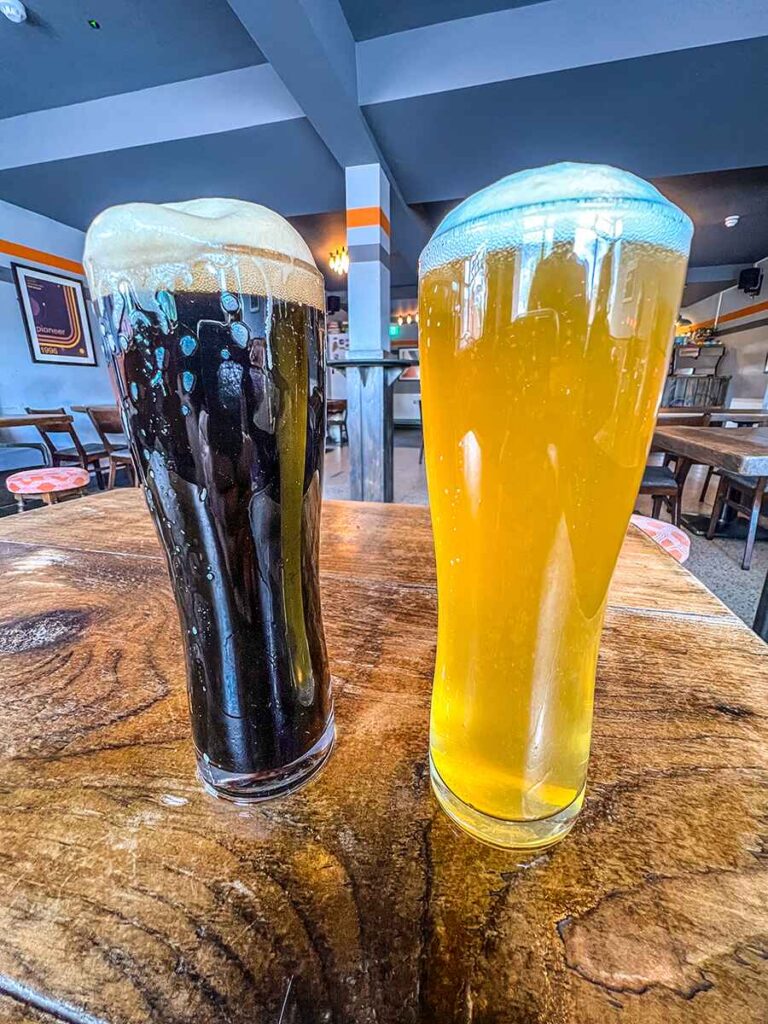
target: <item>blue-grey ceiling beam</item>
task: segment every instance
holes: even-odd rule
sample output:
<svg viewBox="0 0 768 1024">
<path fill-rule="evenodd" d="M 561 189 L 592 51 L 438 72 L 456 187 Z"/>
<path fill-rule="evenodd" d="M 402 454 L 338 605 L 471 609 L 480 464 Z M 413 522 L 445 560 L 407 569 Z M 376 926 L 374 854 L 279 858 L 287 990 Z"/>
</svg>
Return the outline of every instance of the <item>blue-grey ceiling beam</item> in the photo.
<svg viewBox="0 0 768 1024">
<path fill-rule="evenodd" d="M 391 184 L 393 245 L 414 268 L 419 254 L 429 236 L 429 229 L 405 202 L 360 109 L 357 94 L 356 46 L 338 0 L 227 0 L 341 167 L 378 163 L 384 167 Z"/>
<path fill-rule="evenodd" d="M 725 4 L 704 0 L 691 0 L 671 5 L 669 0 L 554 0 L 427 26 L 362 41 L 356 45 L 360 105 L 366 105 L 472 87 L 566 70 L 768 35 L 768 4 L 763 0 L 730 0 Z"/>
<path fill-rule="evenodd" d="M 686 283 L 691 284 L 720 282 L 737 279 L 741 271 L 753 267 L 752 263 L 720 265 L 696 267 L 689 267 L 686 278 Z"/>
<path fill-rule="evenodd" d="M 272 67 L 265 63 L 249 67 L 19 115 L 0 120 L 0 170 L 44 163 L 75 157 L 265 125 L 302 118 L 302 111 Z"/>
</svg>

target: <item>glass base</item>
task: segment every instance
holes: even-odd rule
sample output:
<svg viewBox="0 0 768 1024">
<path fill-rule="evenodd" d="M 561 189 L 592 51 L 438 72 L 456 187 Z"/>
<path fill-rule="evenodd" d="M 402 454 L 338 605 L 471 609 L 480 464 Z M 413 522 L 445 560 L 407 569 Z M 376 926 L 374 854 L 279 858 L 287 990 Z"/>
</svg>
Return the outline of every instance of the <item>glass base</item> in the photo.
<svg viewBox="0 0 768 1024">
<path fill-rule="evenodd" d="M 331 754 L 335 740 L 335 717 L 331 716 L 323 734 L 309 751 L 300 758 L 281 768 L 254 773 L 235 773 L 217 767 L 202 754 L 196 750 L 198 776 L 208 794 L 239 804 L 248 804 L 276 799 L 294 792 L 303 787 L 322 769 Z"/>
<path fill-rule="evenodd" d="M 546 818 L 531 820 L 506 820 L 488 815 L 474 808 L 455 795 L 446 785 L 436 768 L 430 753 L 430 775 L 432 787 L 438 802 L 453 822 L 472 837 L 490 846 L 501 849 L 533 850 L 545 848 L 558 842 L 571 830 L 583 804 L 585 787 L 566 808 Z"/>
</svg>

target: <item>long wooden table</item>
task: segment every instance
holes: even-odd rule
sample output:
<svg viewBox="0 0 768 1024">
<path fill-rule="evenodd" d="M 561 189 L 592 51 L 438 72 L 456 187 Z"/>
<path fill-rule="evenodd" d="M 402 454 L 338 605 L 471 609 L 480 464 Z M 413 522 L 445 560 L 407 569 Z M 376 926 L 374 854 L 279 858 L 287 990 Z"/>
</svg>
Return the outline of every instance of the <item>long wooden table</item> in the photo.
<svg viewBox="0 0 768 1024">
<path fill-rule="evenodd" d="M 0 768 L 0 1020 L 94 1024 L 551 1024 L 763 1024 L 768 1018 L 766 911 L 768 904 L 768 648 L 683 568 L 636 531 L 627 538 L 611 591 L 598 675 L 593 751 L 586 808 L 569 838 L 539 855 L 495 852 L 456 832 L 430 795 L 426 762 L 429 696 L 435 644 L 436 598 L 429 520 L 425 508 L 331 503 L 324 510 L 322 568 L 324 613 L 336 691 L 339 741 L 326 771 L 305 790 L 284 801 L 250 809 L 214 800 L 202 791 L 194 775 L 179 632 L 163 560 L 139 493 L 121 489 L 0 522 L 0 690 L 4 720 Z"/>
<path fill-rule="evenodd" d="M 744 428 L 725 430 L 720 428 L 688 426 L 665 426 L 656 427 L 653 440 L 654 446 L 679 455 L 695 463 L 705 464 L 732 473 L 755 477 L 768 476 L 768 427 Z"/>
<path fill-rule="evenodd" d="M 653 447 L 678 456 L 677 478 L 682 491 L 691 467 L 695 464 L 704 464 L 718 471 L 758 478 L 763 489 L 768 481 L 768 427 L 729 429 L 707 427 L 658 425 L 654 433 Z M 746 539 L 747 524 L 735 518 L 734 510 L 727 508 L 716 529 L 716 536 L 734 539 Z M 702 536 L 707 534 L 710 516 L 686 513 L 681 518 L 684 526 L 692 532 Z"/>
<path fill-rule="evenodd" d="M 11 414 L 7 415 L 0 415 L 0 429 L 27 427 L 41 427 L 45 429 L 51 429 L 73 423 L 73 417 L 68 414 Z"/>
<path fill-rule="evenodd" d="M 705 416 L 710 423 L 721 424 L 728 422 L 759 425 L 768 424 L 768 410 L 761 408 L 748 409 L 715 407 L 663 407 L 659 409 L 658 418 L 660 422 L 674 424 L 674 420 L 684 421 L 691 418 Z"/>
<path fill-rule="evenodd" d="M 54 432 L 62 429 L 66 430 L 73 421 L 73 417 L 68 414 L 11 414 L 7 415 L 0 415 L 0 429 L 7 429 L 25 427 L 37 427 Z M 7 449 L 32 449 L 40 453 L 44 466 L 51 464 L 51 455 L 46 445 L 41 442 L 0 441 L 0 448 Z"/>
</svg>

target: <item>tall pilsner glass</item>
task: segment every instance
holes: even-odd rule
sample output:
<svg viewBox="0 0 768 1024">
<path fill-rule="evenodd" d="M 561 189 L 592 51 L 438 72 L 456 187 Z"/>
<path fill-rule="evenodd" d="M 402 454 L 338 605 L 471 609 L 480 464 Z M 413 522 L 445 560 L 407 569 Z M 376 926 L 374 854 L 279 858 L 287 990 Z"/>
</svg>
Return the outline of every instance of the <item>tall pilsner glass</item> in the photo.
<svg viewBox="0 0 768 1024">
<path fill-rule="evenodd" d="M 439 620 L 430 741 L 432 787 L 446 812 L 471 835 L 499 847 L 541 847 L 557 841 L 571 828 L 583 802 L 589 754 L 596 663 L 607 592 L 645 467 L 683 285 L 692 229 L 689 218 L 640 178 L 606 166 L 562 164 L 510 176 L 464 201 L 441 222 L 420 260 L 420 342 L 426 461 L 437 565 Z"/>
<path fill-rule="evenodd" d="M 85 260 L 90 286 L 132 450 L 167 559 L 182 626 L 191 717 L 199 773 L 207 789 L 233 800 L 258 800 L 289 792 L 307 780 L 326 760 L 334 740 L 333 710 L 318 588 L 318 555 L 324 427 L 324 286 L 307 245 L 282 217 L 263 207 L 232 200 L 209 199 L 161 206 L 137 204 L 113 208 L 97 217 L 87 234 Z"/>
</svg>

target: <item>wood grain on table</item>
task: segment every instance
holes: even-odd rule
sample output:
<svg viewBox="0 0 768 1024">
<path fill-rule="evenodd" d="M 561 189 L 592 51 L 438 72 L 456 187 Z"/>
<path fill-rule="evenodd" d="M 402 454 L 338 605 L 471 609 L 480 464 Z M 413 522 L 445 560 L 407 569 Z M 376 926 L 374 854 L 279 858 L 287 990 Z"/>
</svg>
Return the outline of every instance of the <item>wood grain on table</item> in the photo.
<svg viewBox="0 0 768 1024">
<path fill-rule="evenodd" d="M 660 426 L 654 431 L 653 444 L 655 448 L 680 455 L 695 462 L 716 467 L 732 473 L 750 476 L 768 476 L 768 427 L 729 429 L 689 426 Z"/>
<path fill-rule="evenodd" d="M 426 760 L 437 603 L 428 519 L 425 509 L 329 503 L 323 513 L 323 602 L 336 695 L 339 742 L 326 770 L 308 788 L 283 801 L 246 809 L 209 798 L 195 781 L 178 625 L 165 570 L 140 494 L 128 489 L 18 516 L 0 523 L 0 687 L 4 712 L 0 817 L 0 992 L 13 997 L 7 1020 L 247 1024 L 417 1024 L 594 1024 L 600 1022 L 763 1024 L 768 1016 L 768 837 L 767 648 L 693 578 L 646 538 L 630 533 L 612 589 L 598 672 L 594 741 L 587 802 L 573 833 L 561 844 L 541 854 L 502 853 L 479 845 L 453 829 L 430 795 Z M 25 1000 L 34 1008 L 28 1018 L 14 1014 Z"/>
</svg>

